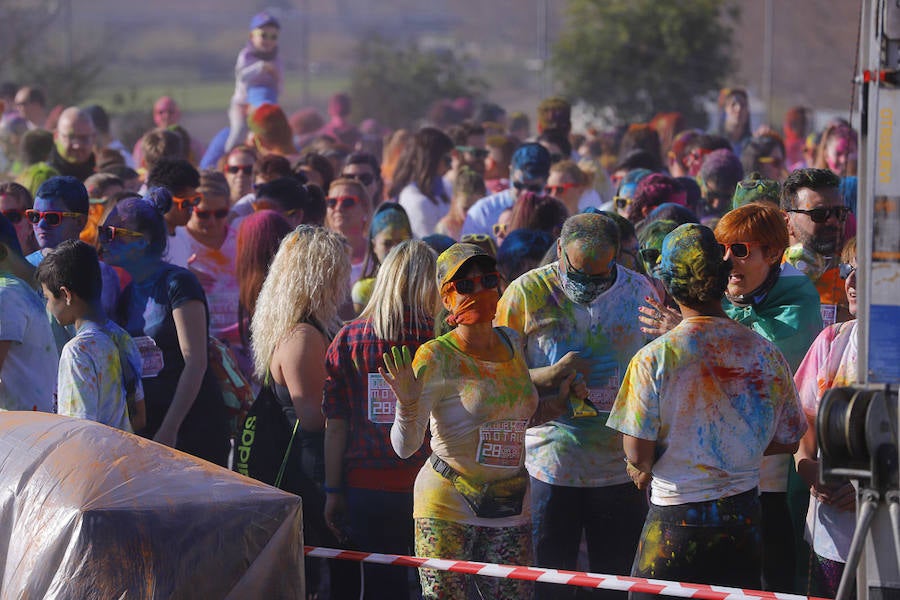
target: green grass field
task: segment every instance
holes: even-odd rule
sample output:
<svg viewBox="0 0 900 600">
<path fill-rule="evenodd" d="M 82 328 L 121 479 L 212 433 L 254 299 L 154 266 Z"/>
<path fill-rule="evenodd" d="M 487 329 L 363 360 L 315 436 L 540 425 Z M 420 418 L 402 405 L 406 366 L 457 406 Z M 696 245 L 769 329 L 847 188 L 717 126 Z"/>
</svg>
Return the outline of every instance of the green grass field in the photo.
<svg viewBox="0 0 900 600">
<path fill-rule="evenodd" d="M 125 85 L 98 85 L 95 92 L 83 104 L 99 103 L 113 113 L 127 112 L 133 110 L 143 110 L 149 108 L 156 99 L 164 95 L 172 96 L 179 104 L 183 112 L 191 112 L 198 113 L 216 111 L 226 111 L 234 88 L 234 81 L 198 81 L 190 77 L 170 79 L 169 83 L 148 83 Z M 335 92 L 347 90 L 349 83 L 349 77 L 329 75 L 331 76 L 310 76 L 308 96 L 310 103 L 323 104 L 325 99 Z M 280 98 L 280 103 L 290 111 L 302 105 L 303 101 L 303 84 L 298 78 L 287 81 Z"/>
</svg>

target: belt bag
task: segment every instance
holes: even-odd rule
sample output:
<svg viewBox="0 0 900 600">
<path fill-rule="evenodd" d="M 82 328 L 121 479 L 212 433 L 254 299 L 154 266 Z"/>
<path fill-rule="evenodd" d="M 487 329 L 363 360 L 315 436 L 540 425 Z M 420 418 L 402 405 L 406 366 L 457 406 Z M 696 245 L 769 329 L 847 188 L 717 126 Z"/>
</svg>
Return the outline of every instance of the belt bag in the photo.
<svg viewBox="0 0 900 600">
<path fill-rule="evenodd" d="M 471 482 L 447 463 L 435 455 L 431 455 L 430 462 L 435 471 L 451 482 L 477 517 L 484 518 L 501 518 L 521 515 L 524 497 L 527 489 L 528 479 L 527 473 L 523 467 L 514 477 L 479 484 Z"/>
</svg>

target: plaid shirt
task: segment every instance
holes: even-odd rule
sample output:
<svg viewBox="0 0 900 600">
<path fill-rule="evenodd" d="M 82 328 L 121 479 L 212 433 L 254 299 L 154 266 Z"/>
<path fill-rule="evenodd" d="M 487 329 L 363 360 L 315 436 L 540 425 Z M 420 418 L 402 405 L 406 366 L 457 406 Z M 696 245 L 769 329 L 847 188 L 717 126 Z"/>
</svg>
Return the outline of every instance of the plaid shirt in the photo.
<svg viewBox="0 0 900 600">
<path fill-rule="evenodd" d="M 427 440 L 418 451 L 406 460 L 400 459 L 393 450 L 390 439 L 390 432 L 393 421 L 393 412 L 379 411 L 377 398 L 374 413 L 381 413 L 381 422 L 373 422 L 369 414 L 373 412 L 373 403 L 369 395 L 394 398 L 392 392 L 374 391 L 379 385 L 370 386 L 370 374 L 378 374 L 378 366 L 383 367 L 383 354 L 390 351 L 393 346 L 407 345 L 414 356 L 419 346 L 433 338 L 433 321 L 429 318 L 421 328 L 415 328 L 410 324 L 412 320 L 407 312 L 402 338 L 396 342 L 377 339 L 367 320 L 359 319 L 350 322 L 341 329 L 329 346 L 326 356 L 327 377 L 324 389 L 323 410 L 326 418 L 348 420 L 348 438 L 344 458 L 344 473 L 354 469 L 408 469 L 412 466 L 423 464 L 430 452 Z"/>
</svg>

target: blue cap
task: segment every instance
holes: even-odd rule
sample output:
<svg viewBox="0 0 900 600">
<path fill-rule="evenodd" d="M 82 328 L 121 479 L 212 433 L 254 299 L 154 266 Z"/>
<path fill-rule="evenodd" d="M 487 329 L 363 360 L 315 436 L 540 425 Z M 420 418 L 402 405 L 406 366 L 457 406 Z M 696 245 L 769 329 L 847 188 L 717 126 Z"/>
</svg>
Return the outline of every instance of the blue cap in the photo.
<svg viewBox="0 0 900 600">
<path fill-rule="evenodd" d="M 278 104 L 277 97 L 277 92 L 274 88 L 266 86 L 250 86 L 247 90 L 247 102 L 253 110 L 264 104 Z"/>
<path fill-rule="evenodd" d="M 546 179 L 548 177 L 551 164 L 551 155 L 547 149 L 537 143 L 526 143 L 518 147 L 514 153 L 512 159 L 512 170 L 522 170 L 526 180 Z"/>
<path fill-rule="evenodd" d="M 272 15 L 266 11 L 264 11 L 257 14 L 251 19 L 250 26 L 251 31 L 270 25 L 280 29 L 280 25 L 277 19 Z"/>
<path fill-rule="evenodd" d="M 639 168 L 628 171 L 621 182 L 618 191 L 617 196 L 632 198 L 636 190 L 638 183 L 645 177 L 651 174 L 652 170 Z"/>
</svg>

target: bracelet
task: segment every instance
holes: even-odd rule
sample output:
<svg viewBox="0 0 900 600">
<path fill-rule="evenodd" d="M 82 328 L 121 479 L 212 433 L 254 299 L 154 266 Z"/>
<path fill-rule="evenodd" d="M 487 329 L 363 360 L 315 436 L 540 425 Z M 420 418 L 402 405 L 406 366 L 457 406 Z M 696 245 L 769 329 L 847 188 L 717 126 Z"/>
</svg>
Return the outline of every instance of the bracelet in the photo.
<svg viewBox="0 0 900 600">
<path fill-rule="evenodd" d="M 643 474 L 650 475 L 652 475 L 652 473 L 641 469 L 627 458 L 623 459 L 627 466 Z"/>
<path fill-rule="evenodd" d="M 344 488 L 342 487 L 335 487 L 323 486 L 324 492 L 327 494 L 343 494 L 344 492 Z"/>
</svg>

